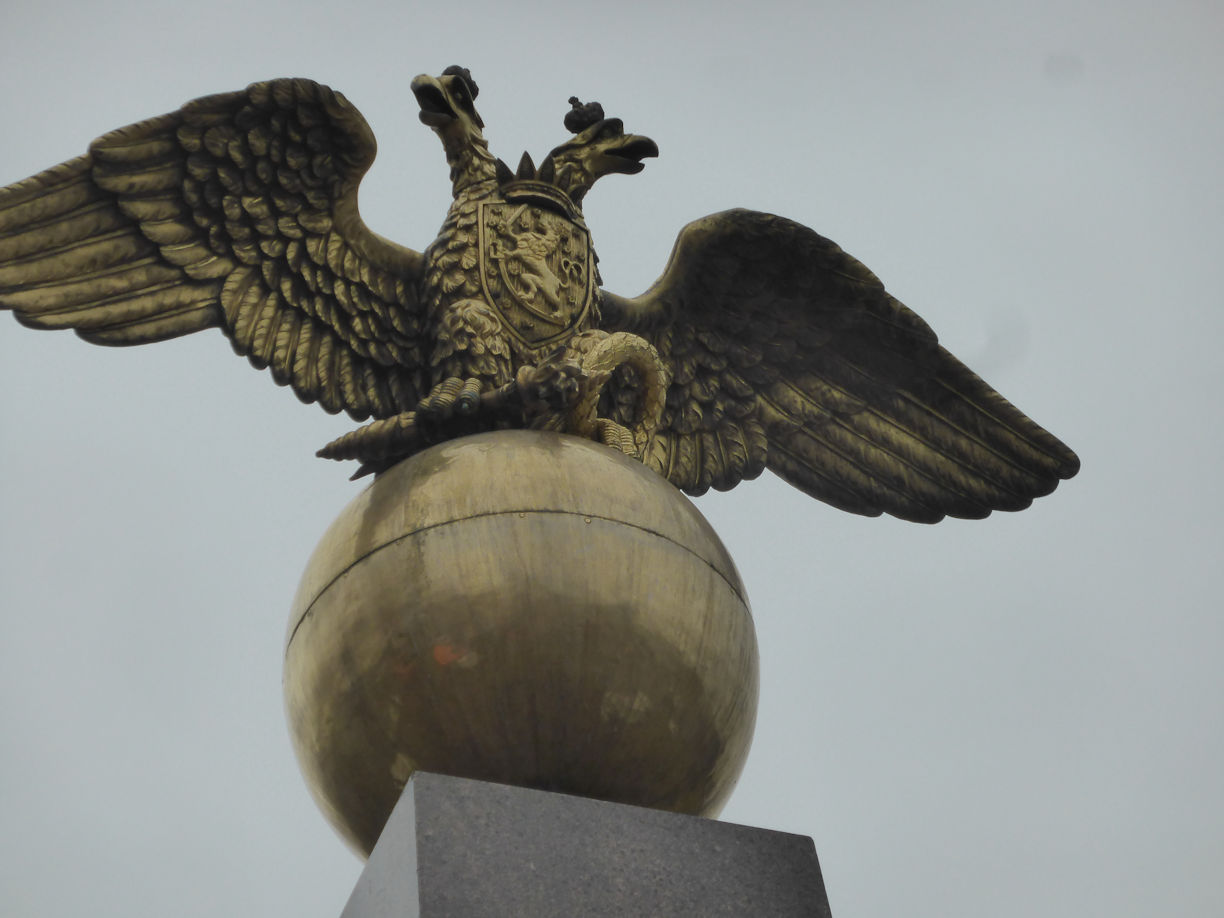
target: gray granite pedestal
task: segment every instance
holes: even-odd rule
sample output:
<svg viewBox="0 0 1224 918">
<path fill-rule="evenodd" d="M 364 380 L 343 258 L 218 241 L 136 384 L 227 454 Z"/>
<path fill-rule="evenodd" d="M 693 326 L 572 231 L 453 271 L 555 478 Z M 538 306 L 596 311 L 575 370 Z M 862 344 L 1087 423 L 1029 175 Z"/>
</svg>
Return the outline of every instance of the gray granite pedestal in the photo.
<svg viewBox="0 0 1224 918">
<path fill-rule="evenodd" d="M 565 795 L 419 772 L 411 779 L 390 818 L 342 914 L 342 918 L 714 918 L 721 916 L 767 916 L 773 918 L 831 918 L 813 841 L 807 837 Z"/>
</svg>

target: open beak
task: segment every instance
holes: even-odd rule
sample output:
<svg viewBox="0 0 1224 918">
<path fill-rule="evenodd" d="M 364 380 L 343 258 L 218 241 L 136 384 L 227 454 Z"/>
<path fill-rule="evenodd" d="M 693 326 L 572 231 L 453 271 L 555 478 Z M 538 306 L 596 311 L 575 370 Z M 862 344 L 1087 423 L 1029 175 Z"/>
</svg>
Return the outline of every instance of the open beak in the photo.
<svg viewBox="0 0 1224 918">
<path fill-rule="evenodd" d="M 429 75 L 423 74 L 413 79 L 410 86 L 420 108 L 419 119 L 422 123 L 432 128 L 440 128 L 454 121 L 458 116 L 449 96 L 437 79 Z"/>
<path fill-rule="evenodd" d="M 602 149 L 600 153 L 607 171 L 625 174 L 637 174 L 645 168 L 642 159 L 657 157 L 660 153 L 654 140 L 638 135 L 626 135 Z"/>
</svg>

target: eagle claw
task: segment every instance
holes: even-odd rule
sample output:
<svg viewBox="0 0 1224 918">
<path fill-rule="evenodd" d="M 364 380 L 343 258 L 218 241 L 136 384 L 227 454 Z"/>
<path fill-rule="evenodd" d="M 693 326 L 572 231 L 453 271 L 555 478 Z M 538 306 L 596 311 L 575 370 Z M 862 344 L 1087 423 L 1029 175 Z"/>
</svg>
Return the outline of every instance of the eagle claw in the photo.
<svg viewBox="0 0 1224 918">
<path fill-rule="evenodd" d="M 515 381 L 524 416 L 528 418 L 557 414 L 565 411 L 578 401 L 588 374 L 573 360 L 561 359 L 538 365 L 525 365 L 518 370 Z"/>
<path fill-rule="evenodd" d="M 466 398 L 469 388 L 474 390 L 477 400 L 479 396 L 480 382 L 474 379 L 465 380 L 455 377 L 450 377 L 437 384 L 426 396 L 419 401 L 415 409 L 418 423 L 433 425 L 450 419 L 457 411 L 461 414 L 471 414 L 473 409 L 469 405 L 471 399 Z"/>
</svg>

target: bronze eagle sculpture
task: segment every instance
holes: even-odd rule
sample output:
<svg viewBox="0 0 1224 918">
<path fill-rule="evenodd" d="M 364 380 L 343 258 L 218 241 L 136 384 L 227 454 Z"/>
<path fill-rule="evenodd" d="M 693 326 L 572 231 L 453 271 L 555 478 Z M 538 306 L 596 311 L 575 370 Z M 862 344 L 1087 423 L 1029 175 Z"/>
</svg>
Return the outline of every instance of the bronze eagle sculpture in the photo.
<svg viewBox="0 0 1224 918">
<path fill-rule="evenodd" d="M 699 219 L 682 229 L 662 277 L 632 300 L 602 289 L 581 206 L 586 193 L 603 175 L 638 173 L 658 149 L 649 138 L 624 133 L 622 122 L 574 98 L 564 123 L 573 135 L 536 166 L 526 153 L 515 171 L 490 154 L 474 102 L 479 89 L 466 68 L 412 81 L 421 121 L 439 134 L 449 166 L 454 199 L 437 238 L 420 254 L 369 231 L 357 211 L 358 184 L 375 157 L 375 138 L 363 117 L 340 93 L 305 79 L 279 79 L 192 101 L 175 112 L 105 134 L 83 156 L 0 190 L 0 303 L 29 327 L 73 330 L 90 342 L 112 345 L 144 344 L 219 326 L 236 350 L 306 401 L 371 423 L 326 446 L 320 456 L 361 460 L 360 472 L 381 470 L 428 444 L 479 430 L 533 426 L 589 436 L 635 456 L 689 494 L 731 487 L 769 468 L 802 491 L 847 511 L 927 522 L 1024 508 L 1078 471 L 1078 458 L 940 346 L 929 326 L 889 294 L 871 271 L 816 232 L 779 216 L 737 209 Z"/>
</svg>

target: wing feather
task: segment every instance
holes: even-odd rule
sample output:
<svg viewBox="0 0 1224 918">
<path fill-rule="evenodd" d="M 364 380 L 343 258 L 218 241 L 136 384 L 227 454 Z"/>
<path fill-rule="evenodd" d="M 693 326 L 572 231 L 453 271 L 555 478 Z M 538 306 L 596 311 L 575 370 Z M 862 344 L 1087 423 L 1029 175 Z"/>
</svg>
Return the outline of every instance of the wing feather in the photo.
<svg viewBox="0 0 1224 918">
<path fill-rule="evenodd" d="M 852 512 L 934 522 L 948 515 L 979 519 L 994 510 L 1020 510 L 1079 470 L 1076 454 L 1024 415 L 941 346 L 927 324 L 888 293 L 874 274 L 823 236 L 783 218 L 749 211 L 729 211 L 696 221 L 681 232 L 664 275 L 643 295 L 632 301 L 603 292 L 605 325 L 648 336 L 671 366 L 672 379 L 660 433 L 647 458 L 690 494 L 731 485 L 768 467 L 807 493 Z"/>
<path fill-rule="evenodd" d="M 86 330 L 93 330 L 134 325 L 156 318 L 165 313 L 175 313 L 186 307 L 201 305 L 209 299 L 208 293 L 176 283 L 148 285 L 140 289 L 51 312 L 45 312 L 40 315 L 41 327 L 62 327 Z"/>
<path fill-rule="evenodd" d="M 280 315 L 288 310 L 283 308 L 277 294 L 271 293 L 265 297 L 263 305 L 254 322 L 249 351 L 249 358 L 252 364 L 259 369 L 265 368 L 274 353 L 275 337 Z"/>
<path fill-rule="evenodd" d="M 307 401 L 320 401 L 328 411 L 346 410 L 355 417 L 384 416 L 412 407 L 419 397 L 421 255 L 372 234 L 356 215 L 357 186 L 376 153 L 373 135 L 361 115 L 340 94 L 307 80 L 277 80 L 191 101 L 178 111 L 113 131 L 93 142 L 88 153 L 0 191 L 0 307 L 12 309 L 21 323 L 40 328 L 72 328 L 89 341 L 107 344 L 138 344 L 220 326 L 238 352 Z"/>
<path fill-rule="evenodd" d="M 224 284 L 220 299 L 225 318 L 226 324 L 230 331 L 231 342 L 238 353 L 242 355 L 249 344 L 250 330 L 253 321 L 254 311 L 261 298 L 261 290 L 256 286 L 257 278 L 250 269 L 240 269 L 229 274 Z"/>
<path fill-rule="evenodd" d="M 207 301 L 169 310 L 163 308 L 153 317 L 120 324 L 110 323 L 97 329 L 76 328 L 77 334 L 83 339 L 91 343 L 112 346 L 154 343 L 215 326 L 215 305 L 210 297 Z"/>
<path fill-rule="evenodd" d="M 320 385 L 318 373 L 320 336 L 314 333 L 315 323 L 308 320 L 300 321 L 297 345 L 293 352 L 292 381 L 295 390 L 316 391 Z"/>
<path fill-rule="evenodd" d="M 83 309 L 112 298 L 178 282 L 181 275 L 178 271 L 163 264 L 152 254 L 145 258 L 124 264 L 113 270 L 60 281 L 51 281 L 40 285 L 16 288 L 6 296 L 7 304 L 19 314 L 35 315 L 56 312 L 70 312 L 75 309 Z"/>
<path fill-rule="evenodd" d="M 279 319 L 272 345 L 273 349 L 268 362 L 274 379 L 278 385 L 291 385 L 296 352 L 301 336 L 302 316 L 294 310 L 282 310 Z"/>
</svg>

